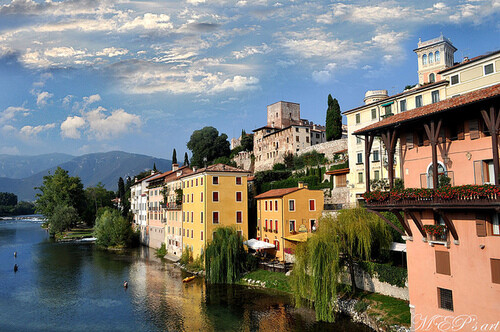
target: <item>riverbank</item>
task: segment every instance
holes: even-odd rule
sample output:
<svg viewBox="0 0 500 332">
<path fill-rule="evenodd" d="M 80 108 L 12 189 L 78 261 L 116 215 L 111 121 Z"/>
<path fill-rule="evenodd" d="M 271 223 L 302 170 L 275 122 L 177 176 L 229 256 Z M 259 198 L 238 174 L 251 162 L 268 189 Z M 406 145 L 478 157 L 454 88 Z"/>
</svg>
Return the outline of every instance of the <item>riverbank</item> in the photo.
<svg viewBox="0 0 500 332">
<path fill-rule="evenodd" d="M 350 316 L 353 321 L 361 323 L 368 326 L 376 331 L 409 331 L 411 317 L 408 302 L 379 294 L 366 292 L 357 292 L 354 295 L 345 293 L 340 295 L 338 299 L 338 312 Z M 238 284 L 271 289 L 292 294 L 291 288 L 289 282 L 289 277 L 282 273 L 262 270 L 257 270 L 246 274 Z"/>
</svg>

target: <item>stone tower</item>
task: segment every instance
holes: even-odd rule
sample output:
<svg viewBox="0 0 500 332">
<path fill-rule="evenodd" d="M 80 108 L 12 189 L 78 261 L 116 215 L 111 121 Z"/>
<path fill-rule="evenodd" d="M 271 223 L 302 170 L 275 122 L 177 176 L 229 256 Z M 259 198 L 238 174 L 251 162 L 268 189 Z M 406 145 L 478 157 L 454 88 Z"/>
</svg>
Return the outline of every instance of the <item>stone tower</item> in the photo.
<svg viewBox="0 0 500 332">
<path fill-rule="evenodd" d="M 422 42 L 419 38 L 418 48 L 414 50 L 418 58 L 418 70 L 419 84 L 421 85 L 434 82 L 440 80 L 441 78 L 438 72 L 454 65 L 454 54 L 457 50 L 452 44 L 450 40 L 441 35 L 440 37 Z"/>
<path fill-rule="evenodd" d="M 300 104 L 296 103 L 280 101 L 280 102 L 275 103 L 267 106 L 267 126 L 280 129 L 290 126 L 292 124 L 300 124 Z"/>
</svg>

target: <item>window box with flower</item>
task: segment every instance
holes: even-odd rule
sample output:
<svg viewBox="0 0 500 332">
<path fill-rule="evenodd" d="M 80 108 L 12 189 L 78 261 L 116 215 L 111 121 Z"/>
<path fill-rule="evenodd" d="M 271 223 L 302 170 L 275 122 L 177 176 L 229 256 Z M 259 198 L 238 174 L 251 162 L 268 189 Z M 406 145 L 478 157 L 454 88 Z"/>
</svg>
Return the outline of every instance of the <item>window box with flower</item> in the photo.
<svg viewBox="0 0 500 332">
<path fill-rule="evenodd" d="M 429 244 L 447 244 L 448 242 L 448 229 L 443 225 L 423 225 L 423 227 L 427 235 L 427 240 Z"/>
</svg>

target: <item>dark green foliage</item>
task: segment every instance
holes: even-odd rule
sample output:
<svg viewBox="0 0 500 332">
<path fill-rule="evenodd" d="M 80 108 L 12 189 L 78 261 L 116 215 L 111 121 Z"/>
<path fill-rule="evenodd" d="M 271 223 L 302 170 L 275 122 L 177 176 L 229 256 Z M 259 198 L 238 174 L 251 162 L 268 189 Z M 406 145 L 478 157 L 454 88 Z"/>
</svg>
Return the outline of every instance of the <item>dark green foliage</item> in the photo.
<svg viewBox="0 0 500 332">
<path fill-rule="evenodd" d="M 0 206 L 15 206 L 18 202 L 18 200 L 17 195 L 13 194 L 14 193 L 0 192 Z"/>
<path fill-rule="evenodd" d="M 338 139 L 342 137 L 342 117 L 339 104 L 337 100 L 332 98 L 332 97 L 329 93 L 328 98 L 328 106 L 326 118 L 326 140 L 329 141 Z"/>
<path fill-rule="evenodd" d="M 241 152 L 243 151 L 243 147 L 240 145 L 231 150 L 229 158 L 233 158 Z"/>
<path fill-rule="evenodd" d="M 404 180 L 400 178 L 395 178 L 394 183 L 394 190 L 396 191 L 400 191 L 405 189 L 404 184 Z"/>
<path fill-rule="evenodd" d="M 138 174 L 134 177 L 137 181 L 139 181 L 145 178 L 146 177 L 151 175 L 151 170 L 147 170 L 143 171 Z"/>
<path fill-rule="evenodd" d="M 386 264 L 381 264 L 373 262 L 366 261 L 359 263 L 360 267 L 372 276 L 376 274 L 381 282 L 385 282 L 398 287 L 405 287 L 405 283 L 407 279 L 407 269 L 405 268 L 393 266 L 390 263 Z"/>
<path fill-rule="evenodd" d="M 337 164 L 330 166 L 329 170 L 331 171 L 334 170 L 349 168 L 349 162 L 348 160 L 342 163 L 338 164 Z"/>
<path fill-rule="evenodd" d="M 368 309 L 369 303 L 363 300 L 359 300 L 354 306 L 354 310 L 357 312 L 362 313 L 366 311 Z"/>
<path fill-rule="evenodd" d="M 281 163 L 277 163 L 273 165 L 273 171 L 282 171 L 286 169 L 285 164 Z"/>
<path fill-rule="evenodd" d="M 284 163 L 286 168 L 289 169 L 294 169 L 294 157 L 293 153 L 289 152 L 287 152 L 284 156 Z"/>
<path fill-rule="evenodd" d="M 411 89 L 417 85 L 415 84 L 411 85 L 406 85 L 404 89 L 405 90 Z"/>
<path fill-rule="evenodd" d="M 230 153 L 230 144 L 227 138 L 228 138 L 226 134 L 221 134 L 221 136 L 216 128 L 207 126 L 200 130 L 193 131 L 187 146 L 192 152 L 191 164 L 195 166 L 201 167 L 205 166 L 204 158 L 206 157 L 207 165 L 211 164 L 216 158 L 224 156 L 229 157 Z"/>
<path fill-rule="evenodd" d="M 312 152 L 306 153 L 299 156 L 295 156 L 293 161 L 295 170 L 296 169 L 301 169 L 306 166 L 311 166 L 309 167 L 315 166 L 322 165 L 328 162 L 328 160 L 323 153 L 318 153 L 317 151 L 313 150 Z"/>
<path fill-rule="evenodd" d="M 174 147 L 172 157 L 172 162 L 173 164 L 177 164 L 177 159 L 176 150 Z"/>
<path fill-rule="evenodd" d="M 48 219 L 49 225 L 49 232 L 51 236 L 53 236 L 58 233 L 68 230 L 73 226 L 76 225 L 79 220 L 78 214 L 75 208 L 71 206 L 64 206 L 60 205 L 56 206 L 52 214 Z"/>
<path fill-rule="evenodd" d="M 188 156 L 187 152 L 185 152 L 184 159 L 183 167 L 184 166 L 188 166 L 190 165 Z"/>
<path fill-rule="evenodd" d="M 253 147 L 254 143 L 253 138 L 253 134 L 245 134 L 242 136 L 241 143 L 241 144 L 243 151 L 253 151 Z"/>
<path fill-rule="evenodd" d="M 83 215 L 86 202 L 83 187 L 79 177 L 70 177 L 67 171 L 59 167 L 58 167 L 53 175 L 44 176 L 44 180 L 42 186 L 34 188 L 42 192 L 37 194 L 38 199 L 36 202 L 36 211 L 50 219 L 53 214 L 56 207 L 61 206 L 69 206 L 75 208 L 79 216 Z"/>
<path fill-rule="evenodd" d="M 225 156 L 224 156 L 216 158 L 212 163 L 209 164 L 217 164 L 219 163 L 224 164 L 235 167 L 237 166 L 236 163 L 237 162 L 232 161 L 229 157 Z"/>
<path fill-rule="evenodd" d="M 289 171 L 260 171 L 262 172 L 257 172 L 255 173 L 254 182 L 256 190 L 256 193 L 259 194 L 263 192 L 262 186 L 265 184 L 275 181 L 286 179 L 290 177 L 292 173 Z"/>
<path fill-rule="evenodd" d="M 443 175 L 439 175 L 438 180 L 438 186 L 439 188 L 446 187 L 450 187 L 451 185 L 451 178 L 447 176 L 442 174 Z"/>
<path fill-rule="evenodd" d="M 182 188 L 179 188 L 175 190 L 176 196 L 176 203 L 177 205 L 181 205 L 182 203 L 183 192 Z"/>
<path fill-rule="evenodd" d="M 193 254 L 190 247 L 189 246 L 185 246 L 184 250 L 182 252 L 180 260 L 180 264 L 185 265 L 189 264 L 189 263 L 193 262 Z"/>
<path fill-rule="evenodd" d="M 243 246 L 243 239 L 234 228 L 228 227 L 220 227 L 216 229 L 214 239 L 207 245 L 205 252 L 205 264 L 206 280 L 210 283 L 234 283 L 240 279 L 241 275 L 245 268 L 246 257 L 246 253 Z"/>
<path fill-rule="evenodd" d="M 155 253 L 155 255 L 159 258 L 164 258 L 167 253 L 167 249 L 166 248 L 165 243 L 162 243 L 160 248 L 157 249 Z"/>
<path fill-rule="evenodd" d="M 118 181 L 118 186 L 117 197 L 122 198 L 124 197 L 125 193 L 125 185 L 124 181 L 122 177 L 120 177 Z"/>
<path fill-rule="evenodd" d="M 135 244 L 135 235 L 129 222 L 121 215 L 119 211 L 109 208 L 105 208 L 100 214 L 96 221 L 96 224 L 94 230 L 94 235 L 97 239 L 95 244 L 105 247 L 129 247 Z"/>
<path fill-rule="evenodd" d="M 154 163 L 153 167 L 153 171 L 156 172 L 158 171 L 156 167 L 156 163 Z"/>
<path fill-rule="evenodd" d="M 115 193 L 111 191 L 105 189 L 101 183 L 99 183 L 94 187 L 89 187 L 85 189 L 86 208 L 82 217 L 84 221 L 88 226 L 92 226 L 95 224 L 96 216 L 98 210 L 103 207 L 112 207 L 113 205 L 112 201 L 115 197 Z M 124 200 L 127 201 L 126 195 L 124 195 Z"/>
</svg>

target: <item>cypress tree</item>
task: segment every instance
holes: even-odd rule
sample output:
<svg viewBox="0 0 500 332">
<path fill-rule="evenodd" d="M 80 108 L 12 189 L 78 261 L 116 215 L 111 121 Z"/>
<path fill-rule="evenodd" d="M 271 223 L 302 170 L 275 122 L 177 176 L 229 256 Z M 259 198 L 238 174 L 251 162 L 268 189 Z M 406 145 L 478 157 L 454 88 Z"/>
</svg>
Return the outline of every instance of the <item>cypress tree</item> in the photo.
<svg viewBox="0 0 500 332">
<path fill-rule="evenodd" d="M 329 141 L 341 138 L 342 136 L 342 117 L 339 104 L 336 99 L 332 98 L 331 93 L 328 96 L 328 107 L 326 117 L 326 140 Z"/>
<path fill-rule="evenodd" d="M 156 164 L 154 163 L 153 167 L 153 171 L 156 172 L 157 172 Z"/>
<path fill-rule="evenodd" d="M 123 199 L 125 195 L 125 185 L 124 181 L 122 177 L 120 177 L 118 181 L 118 191 L 117 196 L 121 199 Z"/>
<path fill-rule="evenodd" d="M 333 134 L 333 124 L 334 120 L 333 105 L 333 99 L 330 93 L 328 96 L 328 106 L 326 114 L 326 140 L 328 141 L 332 140 Z"/>
<path fill-rule="evenodd" d="M 177 161 L 176 150 L 174 147 L 173 151 L 172 160 L 172 164 L 177 164 Z"/>
<path fill-rule="evenodd" d="M 187 166 L 191 165 L 189 164 L 189 160 L 187 152 L 185 152 L 184 160 L 184 164 L 182 165 Z"/>
</svg>

